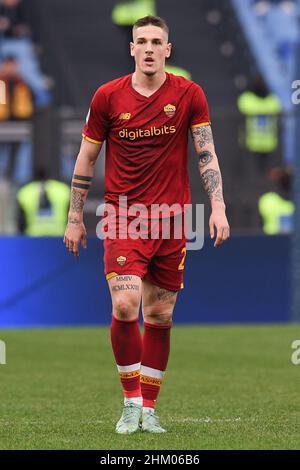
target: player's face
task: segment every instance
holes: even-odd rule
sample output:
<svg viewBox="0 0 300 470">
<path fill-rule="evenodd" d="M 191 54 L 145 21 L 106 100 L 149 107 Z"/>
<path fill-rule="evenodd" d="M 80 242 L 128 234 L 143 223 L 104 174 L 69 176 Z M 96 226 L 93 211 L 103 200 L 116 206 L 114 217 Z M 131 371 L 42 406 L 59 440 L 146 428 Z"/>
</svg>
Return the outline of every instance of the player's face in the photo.
<svg viewBox="0 0 300 470">
<path fill-rule="evenodd" d="M 168 35 L 162 28 L 152 25 L 149 25 L 137 28 L 133 31 L 133 41 L 130 45 L 131 51 L 131 56 L 135 57 L 136 68 L 146 75 L 151 76 L 164 70 L 166 58 L 170 57 L 171 49 L 171 45 L 168 41 Z"/>
</svg>

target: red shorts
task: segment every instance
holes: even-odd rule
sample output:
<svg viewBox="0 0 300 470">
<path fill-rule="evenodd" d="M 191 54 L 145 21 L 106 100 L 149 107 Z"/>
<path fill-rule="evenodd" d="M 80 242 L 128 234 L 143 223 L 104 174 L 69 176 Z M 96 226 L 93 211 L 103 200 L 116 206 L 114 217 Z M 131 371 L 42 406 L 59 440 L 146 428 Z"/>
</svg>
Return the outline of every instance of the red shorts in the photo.
<svg viewBox="0 0 300 470">
<path fill-rule="evenodd" d="M 164 239 L 161 237 L 162 229 L 161 221 L 159 221 L 158 234 L 158 239 L 153 239 L 149 238 L 145 239 L 141 238 L 135 239 L 130 238 L 124 239 L 117 238 L 113 239 L 108 238 L 104 239 L 104 268 L 107 281 L 117 275 L 136 275 L 143 279 L 149 280 L 153 284 L 165 289 L 176 292 L 183 288 L 183 278 L 184 264 L 186 253 L 186 239 L 183 231 L 181 239 L 174 238 L 174 217 L 172 217 L 170 224 L 170 239 Z M 152 232 L 149 229 L 148 234 Z"/>
</svg>

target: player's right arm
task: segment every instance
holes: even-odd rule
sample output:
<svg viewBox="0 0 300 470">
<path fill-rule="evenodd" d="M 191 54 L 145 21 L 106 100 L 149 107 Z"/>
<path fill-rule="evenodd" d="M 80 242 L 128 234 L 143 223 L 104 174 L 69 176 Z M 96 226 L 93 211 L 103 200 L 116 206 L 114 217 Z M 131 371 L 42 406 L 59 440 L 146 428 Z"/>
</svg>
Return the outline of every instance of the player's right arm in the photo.
<svg viewBox="0 0 300 470">
<path fill-rule="evenodd" d="M 102 143 L 93 143 L 83 138 L 78 156 L 77 157 L 71 184 L 71 191 L 70 206 L 68 216 L 68 221 L 64 236 L 64 243 L 69 250 L 74 256 L 78 256 L 79 245 L 81 241 L 83 247 L 86 248 L 86 231 L 83 220 L 83 214 L 84 204 L 87 198 L 94 173 L 94 167 L 101 149 Z"/>
</svg>

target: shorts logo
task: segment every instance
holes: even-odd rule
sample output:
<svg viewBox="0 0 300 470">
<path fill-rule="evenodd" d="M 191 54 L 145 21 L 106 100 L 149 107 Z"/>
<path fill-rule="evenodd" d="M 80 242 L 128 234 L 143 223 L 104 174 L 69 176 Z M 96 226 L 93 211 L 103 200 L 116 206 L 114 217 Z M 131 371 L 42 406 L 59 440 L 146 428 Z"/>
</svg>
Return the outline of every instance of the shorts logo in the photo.
<svg viewBox="0 0 300 470">
<path fill-rule="evenodd" d="M 171 104 L 167 104 L 164 108 L 164 111 L 166 115 L 170 118 L 174 116 L 176 111 L 176 107 L 175 106 Z"/>
<path fill-rule="evenodd" d="M 122 113 L 119 115 L 119 119 L 124 120 L 129 120 L 131 117 L 131 113 Z"/>
<path fill-rule="evenodd" d="M 123 256 L 119 256 L 117 259 L 118 264 L 122 266 L 124 265 L 127 259 L 127 258 Z"/>
</svg>

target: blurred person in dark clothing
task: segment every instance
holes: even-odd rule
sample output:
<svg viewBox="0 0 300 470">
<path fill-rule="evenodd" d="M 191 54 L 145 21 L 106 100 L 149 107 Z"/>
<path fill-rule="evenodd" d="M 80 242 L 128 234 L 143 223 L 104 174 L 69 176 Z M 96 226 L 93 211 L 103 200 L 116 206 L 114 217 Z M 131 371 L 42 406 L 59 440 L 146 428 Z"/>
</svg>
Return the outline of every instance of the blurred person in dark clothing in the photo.
<svg viewBox="0 0 300 470">
<path fill-rule="evenodd" d="M 0 29 L 2 37 L 7 38 L 12 38 L 31 37 L 31 31 L 29 25 L 26 23 L 23 5 L 20 0 L 0 0 Z"/>
<path fill-rule="evenodd" d="M 41 72 L 39 64 L 35 53 L 31 35 L 31 31 L 30 26 L 26 23 L 24 11 L 24 6 L 21 0 L 0 0 L 0 61 L 9 56 L 14 56 L 18 62 L 19 72 L 23 79 L 33 92 L 37 107 L 44 107 L 49 105 L 51 101 L 51 96 L 45 84 L 45 80 Z"/>
<path fill-rule="evenodd" d="M 34 109 L 32 93 L 28 86 L 21 77 L 19 73 L 17 61 L 14 57 L 7 57 L 0 65 L 0 79 L 2 86 L 2 100 L 0 104 L 0 121 L 18 121 L 31 119 Z M 14 138 L 10 141 L 0 142 L 0 178 L 3 178 L 10 182 L 17 181 L 27 181 L 31 170 L 32 147 L 30 141 L 20 140 Z"/>
<path fill-rule="evenodd" d="M 0 79 L 5 85 L 5 102 L 0 105 L 0 120 L 21 119 L 28 119 L 32 117 L 33 111 L 33 103 L 32 94 L 29 88 L 20 75 L 18 69 L 18 65 L 16 59 L 13 57 L 7 57 L 0 65 Z"/>
</svg>

